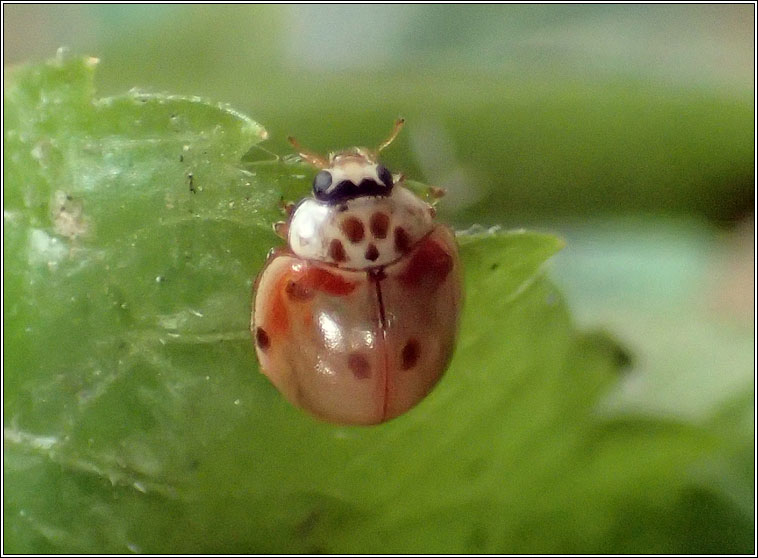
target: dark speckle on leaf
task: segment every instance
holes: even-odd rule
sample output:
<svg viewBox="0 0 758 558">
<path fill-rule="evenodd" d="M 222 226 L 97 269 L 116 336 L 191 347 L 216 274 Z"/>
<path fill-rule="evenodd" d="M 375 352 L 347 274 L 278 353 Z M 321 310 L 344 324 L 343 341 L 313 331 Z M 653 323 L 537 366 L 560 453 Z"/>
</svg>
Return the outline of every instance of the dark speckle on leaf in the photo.
<svg viewBox="0 0 758 558">
<path fill-rule="evenodd" d="M 617 346 L 614 352 L 614 359 L 619 367 L 623 369 L 627 369 L 629 367 L 633 364 L 633 358 L 631 354 L 622 347 Z"/>
<path fill-rule="evenodd" d="M 302 520 L 296 525 L 296 530 L 297 534 L 301 537 L 307 537 L 309 533 L 311 533 L 318 523 L 321 513 L 317 510 L 313 510 Z"/>
<path fill-rule="evenodd" d="M 472 526 L 468 542 L 468 546 L 471 550 L 471 552 L 478 553 L 483 553 L 488 541 L 488 534 L 485 526 L 478 523 Z"/>
</svg>

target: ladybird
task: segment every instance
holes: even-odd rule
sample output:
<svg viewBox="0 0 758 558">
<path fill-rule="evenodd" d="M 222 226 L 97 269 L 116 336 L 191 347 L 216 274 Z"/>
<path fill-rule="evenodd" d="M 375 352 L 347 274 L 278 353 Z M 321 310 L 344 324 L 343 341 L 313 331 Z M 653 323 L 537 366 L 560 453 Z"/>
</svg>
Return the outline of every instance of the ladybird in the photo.
<svg viewBox="0 0 758 558">
<path fill-rule="evenodd" d="M 325 158 L 301 148 L 294 138 L 288 138 L 303 160 L 320 169 L 314 178 L 312 195 L 289 207 L 288 221 L 275 224 L 275 231 L 287 241 L 287 246 L 273 250 L 255 283 L 251 330 L 261 370 L 289 401 L 325 421 L 340 424 L 377 424 L 399 416 L 419 403 L 440 380 L 453 354 L 462 302 L 461 268 L 453 230 L 434 221 L 434 208 L 405 187 L 403 175 L 394 175 L 378 161 L 379 152 L 392 142 L 405 122 L 398 119 L 390 137 L 376 149 L 354 148 L 334 153 Z"/>
</svg>

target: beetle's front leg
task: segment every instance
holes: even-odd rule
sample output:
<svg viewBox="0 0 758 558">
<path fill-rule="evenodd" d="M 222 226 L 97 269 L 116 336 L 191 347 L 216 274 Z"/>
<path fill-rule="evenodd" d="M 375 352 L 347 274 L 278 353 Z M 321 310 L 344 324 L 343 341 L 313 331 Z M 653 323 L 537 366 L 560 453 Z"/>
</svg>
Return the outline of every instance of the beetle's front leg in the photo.
<svg viewBox="0 0 758 558">
<path fill-rule="evenodd" d="M 273 224 L 273 229 L 276 235 L 285 240 L 288 238 L 289 227 L 289 223 L 293 215 L 296 204 L 290 201 L 286 201 L 282 198 L 279 203 L 278 206 L 280 210 L 286 217 L 286 221 L 278 221 Z"/>
</svg>

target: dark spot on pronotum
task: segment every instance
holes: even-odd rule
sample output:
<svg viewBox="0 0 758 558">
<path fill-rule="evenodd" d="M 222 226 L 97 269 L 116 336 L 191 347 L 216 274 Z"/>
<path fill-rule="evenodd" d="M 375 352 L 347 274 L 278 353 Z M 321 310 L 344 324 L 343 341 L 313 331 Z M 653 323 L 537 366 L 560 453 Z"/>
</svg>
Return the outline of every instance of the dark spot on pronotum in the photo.
<svg viewBox="0 0 758 558">
<path fill-rule="evenodd" d="M 373 214 L 370 220 L 370 228 L 373 236 L 378 239 L 382 239 L 386 238 L 387 233 L 389 226 L 389 218 L 387 214 L 379 212 Z"/>
<path fill-rule="evenodd" d="M 255 337 L 257 346 L 262 350 L 266 350 L 270 345 L 270 339 L 266 331 L 260 327 L 256 327 Z"/>
<path fill-rule="evenodd" d="M 420 343 L 415 339 L 410 339 L 402 349 L 401 356 L 402 367 L 404 370 L 408 370 L 412 368 L 417 364 L 420 354 Z"/>
<path fill-rule="evenodd" d="M 364 237 L 364 227 L 362 222 L 357 217 L 348 217 L 341 222 L 341 229 L 347 237 L 352 243 L 359 243 Z"/>
<path fill-rule="evenodd" d="M 179 162 L 183 162 L 184 160 L 183 154 L 180 154 L 179 158 Z"/>
<path fill-rule="evenodd" d="M 188 173 L 187 178 L 188 176 L 189 189 L 191 193 L 195 194 L 196 190 L 194 186 L 194 178 L 192 173 Z"/>
<path fill-rule="evenodd" d="M 401 227 L 396 227 L 394 233 L 394 243 L 396 250 L 400 253 L 404 253 L 408 251 L 410 247 L 410 238 L 405 230 Z"/>
<path fill-rule="evenodd" d="M 365 356 L 359 353 L 351 353 L 348 358 L 348 366 L 357 379 L 368 379 L 371 375 L 370 365 Z"/>
<path fill-rule="evenodd" d="M 299 302 L 306 301 L 313 298 L 314 294 L 313 290 L 304 285 L 300 282 L 289 280 L 285 287 L 286 294 L 292 299 Z"/>
<path fill-rule="evenodd" d="M 337 239 L 333 239 L 330 243 L 329 248 L 329 254 L 330 258 L 337 262 L 344 262 L 347 258 L 343 245 L 341 241 Z"/>
<path fill-rule="evenodd" d="M 389 187 L 393 187 L 393 180 L 391 172 L 384 166 L 380 164 L 377 168 L 377 172 L 379 179 L 383 182 L 385 186 Z"/>
<path fill-rule="evenodd" d="M 375 196 L 388 196 L 392 188 L 371 178 L 365 177 L 357 184 L 348 179 L 341 180 L 335 184 L 332 182 L 333 178 L 330 174 L 328 178 L 329 183 L 329 187 L 322 187 L 328 181 L 325 174 L 323 179 L 319 178 L 320 172 L 314 180 L 313 192 L 316 199 L 329 203 L 331 205 L 341 204 L 353 199 L 360 197 Z M 322 171 L 321 172 L 328 173 L 328 171 Z"/>
<path fill-rule="evenodd" d="M 496 262 L 490 266 L 490 268 L 492 271 L 496 270 L 499 266 L 500 265 Z"/>
<path fill-rule="evenodd" d="M 376 246 L 372 243 L 373 244 L 369 244 L 368 248 L 366 249 L 365 256 L 366 259 L 373 262 L 377 260 L 379 256 L 379 252 Z"/>
<path fill-rule="evenodd" d="M 348 209 L 348 205 L 346 204 L 340 204 L 337 208 L 338 212 L 343 212 L 347 210 Z"/>
</svg>

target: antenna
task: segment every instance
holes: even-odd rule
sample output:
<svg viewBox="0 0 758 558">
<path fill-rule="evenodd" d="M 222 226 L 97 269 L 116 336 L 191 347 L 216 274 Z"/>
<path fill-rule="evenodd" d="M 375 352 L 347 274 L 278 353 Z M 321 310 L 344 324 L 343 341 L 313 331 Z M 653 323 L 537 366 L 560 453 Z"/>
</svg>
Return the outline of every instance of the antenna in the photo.
<svg viewBox="0 0 758 558">
<path fill-rule="evenodd" d="M 323 169 L 329 167 L 329 162 L 323 157 L 308 150 L 304 149 L 294 137 L 288 136 L 287 140 L 296 150 L 302 159 L 308 163 L 320 169 Z"/>
<path fill-rule="evenodd" d="M 399 134 L 403 127 L 405 122 L 405 118 L 400 118 L 395 121 L 393 129 L 389 137 L 376 148 L 376 154 L 380 152 L 391 144 Z"/>
</svg>

